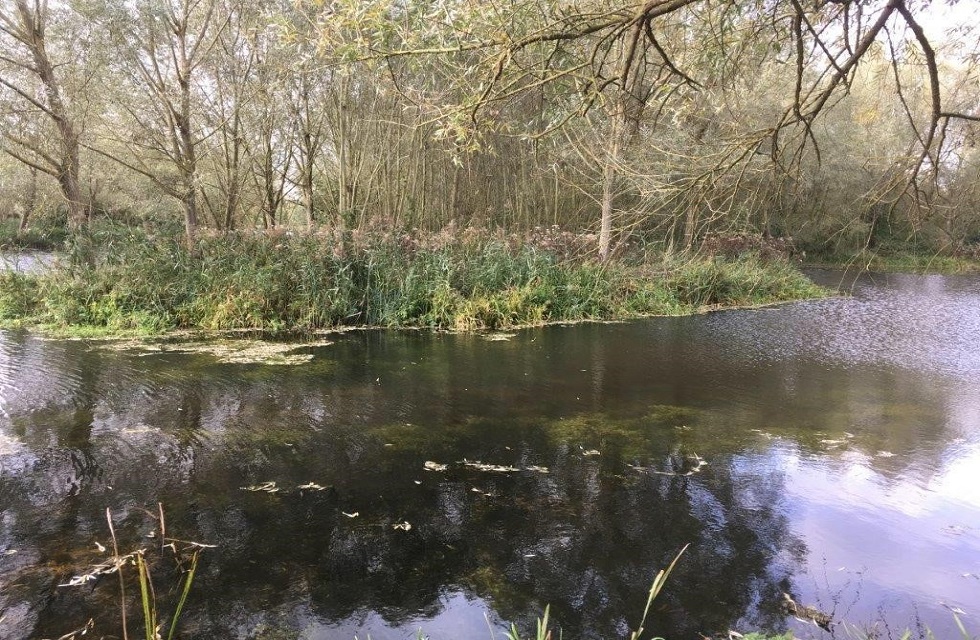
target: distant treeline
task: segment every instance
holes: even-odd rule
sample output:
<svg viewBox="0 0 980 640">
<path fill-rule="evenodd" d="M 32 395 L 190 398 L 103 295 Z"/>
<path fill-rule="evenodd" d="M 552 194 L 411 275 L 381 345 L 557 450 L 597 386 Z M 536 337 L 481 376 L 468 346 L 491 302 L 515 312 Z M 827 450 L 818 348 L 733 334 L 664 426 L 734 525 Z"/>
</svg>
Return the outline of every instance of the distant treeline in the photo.
<svg viewBox="0 0 980 640">
<path fill-rule="evenodd" d="M 973 18 L 954 2 L 708 2 L 704 0 L 646 0 L 639 2 L 532 0 L 493 2 L 406 0 L 5 0 L 0 6 L 0 210 L 22 234 L 83 226 L 92 218 L 181 233 L 192 243 L 199 229 L 318 227 L 349 233 L 365 227 L 438 231 L 448 224 L 517 231 L 550 226 L 595 234 L 595 251 L 604 259 L 634 232 L 671 250 L 692 250 L 723 232 L 793 238 L 796 248 L 814 252 L 886 247 L 969 254 L 980 240 L 980 108 L 976 92 L 980 44 Z"/>
</svg>

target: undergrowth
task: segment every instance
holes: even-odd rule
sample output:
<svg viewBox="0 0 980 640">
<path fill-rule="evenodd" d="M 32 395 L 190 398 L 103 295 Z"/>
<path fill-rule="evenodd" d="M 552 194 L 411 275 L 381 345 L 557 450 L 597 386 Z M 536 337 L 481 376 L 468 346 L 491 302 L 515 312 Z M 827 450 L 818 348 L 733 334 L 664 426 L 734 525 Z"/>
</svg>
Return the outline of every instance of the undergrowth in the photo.
<svg viewBox="0 0 980 640">
<path fill-rule="evenodd" d="M 304 331 L 344 326 L 420 327 L 456 330 L 490 330 L 557 322 L 618 319 L 650 315 L 677 315 L 720 306 L 755 305 L 822 295 L 820 290 L 789 264 L 746 258 L 638 266 L 604 264 L 571 255 L 566 248 L 470 229 L 421 237 L 410 234 L 377 233 L 351 238 L 335 234 L 239 233 L 200 236 L 193 252 L 177 236 L 148 234 L 133 227 L 101 227 L 69 239 L 60 268 L 40 274 L 0 273 L 0 320 L 59 328 L 100 328 L 110 332 L 159 333 L 174 329 Z"/>
<path fill-rule="evenodd" d="M 46 219 L 25 229 L 20 229 L 16 220 L 2 220 L 0 224 L 0 249 L 9 250 L 20 250 L 51 251 L 59 249 L 68 237 L 64 224 L 50 223 Z"/>
</svg>

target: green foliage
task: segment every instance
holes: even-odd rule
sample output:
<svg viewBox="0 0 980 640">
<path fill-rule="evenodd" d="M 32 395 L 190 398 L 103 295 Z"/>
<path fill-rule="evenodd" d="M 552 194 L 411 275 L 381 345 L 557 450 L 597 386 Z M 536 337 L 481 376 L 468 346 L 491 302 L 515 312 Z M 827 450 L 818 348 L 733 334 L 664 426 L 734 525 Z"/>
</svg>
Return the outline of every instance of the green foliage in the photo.
<svg viewBox="0 0 980 640">
<path fill-rule="evenodd" d="M 36 311 L 40 303 L 38 296 L 38 277 L 15 271 L 0 271 L 0 320 L 10 320 L 32 316 Z"/>
<path fill-rule="evenodd" d="M 492 330 L 548 323 L 685 313 L 717 305 L 752 305 L 820 295 L 821 291 L 789 265 L 752 260 L 696 262 L 655 269 L 561 258 L 535 244 L 477 230 L 418 238 L 377 233 L 344 244 L 331 234 L 235 233 L 200 236 L 192 253 L 177 235 L 153 235 L 136 228 L 102 225 L 77 235 L 68 242 L 63 267 L 39 277 L 5 273 L 0 279 L 0 319 L 23 319 L 56 327 L 103 327 L 107 332 L 149 334 L 182 328 L 221 330 L 305 331 L 348 325 L 415 327 L 457 330 Z"/>
<path fill-rule="evenodd" d="M 536 634 L 533 636 L 534 640 L 552 640 L 552 633 L 549 627 L 550 606 L 546 606 L 542 617 L 537 620 L 536 625 Z M 506 631 L 505 636 L 508 640 L 522 640 L 516 625 L 512 623 L 510 628 Z"/>
<path fill-rule="evenodd" d="M 0 249 L 19 249 L 49 251 L 59 249 L 64 243 L 67 237 L 67 231 L 63 220 L 53 220 L 49 217 L 40 217 L 26 229 L 20 230 L 16 220 L 7 220 L 0 222 Z"/>
<path fill-rule="evenodd" d="M 685 263 L 670 275 L 671 286 L 682 303 L 698 307 L 765 304 L 773 301 L 797 299 L 820 296 L 820 289 L 787 263 L 763 263 L 750 257 L 728 261 L 713 260 Z"/>
<path fill-rule="evenodd" d="M 866 251 L 847 254 L 834 253 L 815 256 L 809 263 L 815 266 L 830 266 L 836 268 L 855 268 L 869 271 L 886 272 L 940 273 L 950 274 L 975 272 L 980 268 L 980 264 L 973 258 L 941 255 L 934 252 L 922 251 L 917 252 L 903 251 L 884 253 Z"/>
<path fill-rule="evenodd" d="M 637 629 L 630 634 L 629 640 L 639 640 L 643 633 L 645 624 L 651 607 L 653 603 L 665 587 L 671 573 L 689 545 L 685 545 L 677 554 L 666 569 L 659 570 L 652 583 L 641 619 Z M 533 640 L 553 640 L 554 636 L 549 626 L 550 606 L 546 606 L 542 617 L 538 618 L 536 625 L 536 630 Z M 523 640 L 516 625 L 512 624 L 505 634 L 506 640 Z M 559 631 L 559 638 L 562 636 Z"/>
</svg>

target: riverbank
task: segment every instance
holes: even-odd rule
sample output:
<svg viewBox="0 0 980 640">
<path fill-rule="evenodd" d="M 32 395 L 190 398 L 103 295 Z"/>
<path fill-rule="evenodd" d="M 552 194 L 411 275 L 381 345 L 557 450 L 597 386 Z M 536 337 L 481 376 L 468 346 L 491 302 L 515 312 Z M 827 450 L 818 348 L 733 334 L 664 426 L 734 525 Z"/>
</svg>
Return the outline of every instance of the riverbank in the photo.
<svg viewBox="0 0 980 640">
<path fill-rule="evenodd" d="M 932 273 L 950 275 L 980 272 L 980 261 L 973 257 L 941 255 L 933 253 L 911 253 L 907 252 L 889 253 L 862 252 L 851 254 L 841 254 L 815 257 L 804 262 L 807 267 L 876 272 L 901 272 L 921 274 Z"/>
<path fill-rule="evenodd" d="M 720 308 L 755 306 L 827 295 L 786 261 L 749 258 L 672 261 L 629 257 L 603 265 L 591 259 L 592 238 L 546 229 L 521 237 L 475 229 L 446 229 L 436 234 L 377 232 L 364 234 L 251 232 L 201 236 L 192 253 L 177 236 L 153 235 L 133 228 L 105 228 L 71 239 L 58 267 L 42 274 L 0 273 L 0 321 L 6 326 L 35 327 L 62 334 L 103 335 L 154 335 L 178 330 L 304 332 L 350 326 L 425 328 L 457 331 L 496 330 L 563 322 L 619 320 L 655 315 L 682 315 Z"/>
</svg>

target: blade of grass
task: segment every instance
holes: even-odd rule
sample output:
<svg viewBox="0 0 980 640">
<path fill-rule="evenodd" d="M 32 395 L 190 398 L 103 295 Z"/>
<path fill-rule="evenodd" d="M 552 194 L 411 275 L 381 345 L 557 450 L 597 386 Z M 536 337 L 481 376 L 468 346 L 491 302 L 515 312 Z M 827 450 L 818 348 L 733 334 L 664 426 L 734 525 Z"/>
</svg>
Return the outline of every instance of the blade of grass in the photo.
<svg viewBox="0 0 980 640">
<path fill-rule="evenodd" d="M 630 640 L 638 640 L 643 632 L 645 623 L 651 606 L 653 602 L 658 596 L 666 583 L 667 580 L 680 558 L 690 545 L 686 544 L 676 555 L 666 570 L 660 570 L 653 580 L 644 611 L 638 629 L 631 634 Z"/>
<path fill-rule="evenodd" d="M 137 563 L 142 605 L 144 618 L 145 634 L 146 640 L 156 640 L 156 619 L 155 600 L 152 590 L 149 570 L 141 552 L 136 555 Z"/>
<path fill-rule="evenodd" d="M 191 566 L 184 580 L 184 584 L 180 599 L 175 610 L 173 618 L 171 622 L 167 640 L 172 640 L 180 617 L 194 579 L 198 562 L 200 552 L 196 550 L 192 557 Z"/>
<path fill-rule="evenodd" d="M 119 577 L 120 587 L 121 617 L 123 640 L 128 640 L 125 589 L 125 584 L 120 560 L 117 540 L 112 520 L 110 508 L 106 508 L 106 516 L 111 536 L 113 546 L 114 560 L 116 564 L 116 571 Z"/>
</svg>

